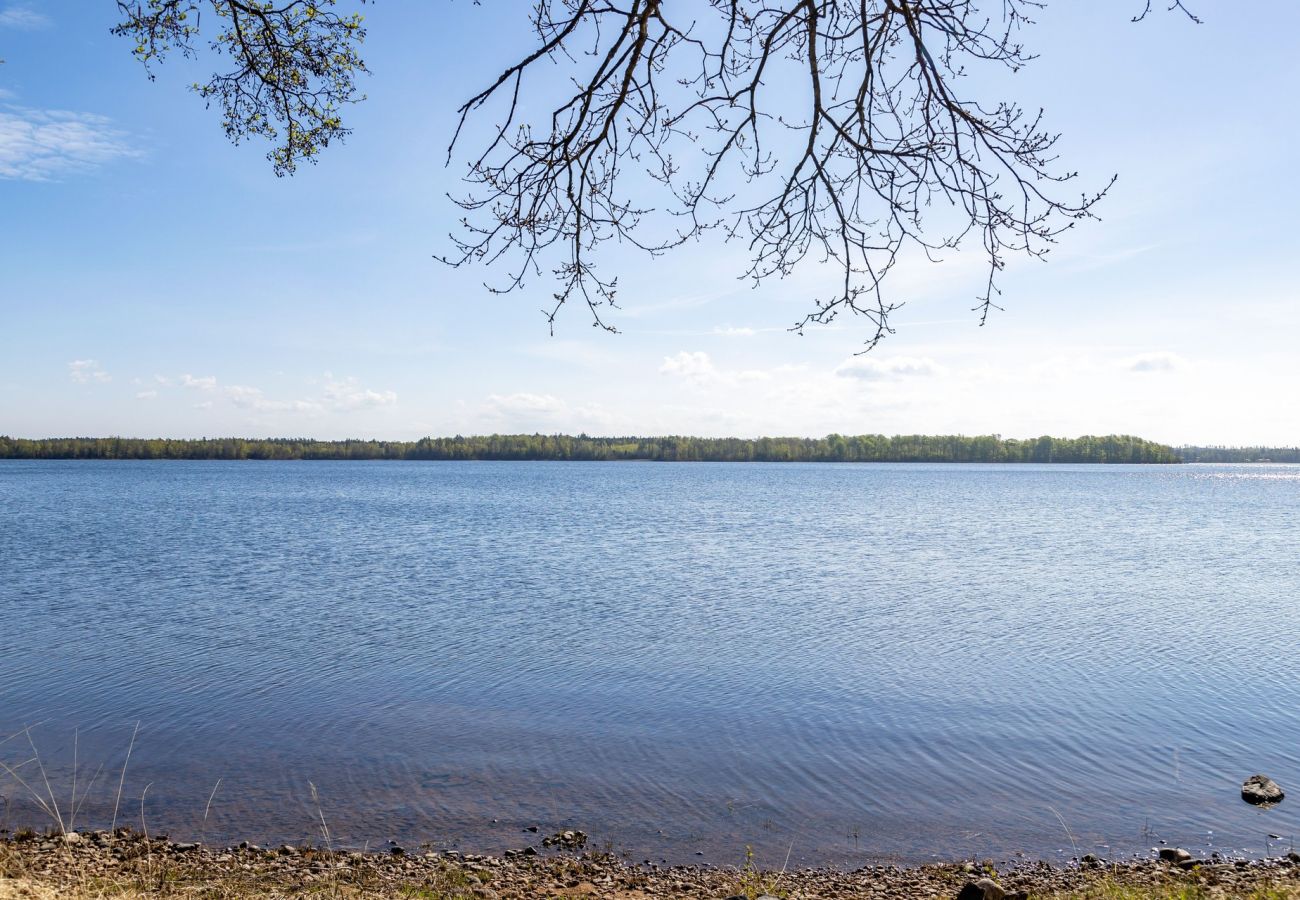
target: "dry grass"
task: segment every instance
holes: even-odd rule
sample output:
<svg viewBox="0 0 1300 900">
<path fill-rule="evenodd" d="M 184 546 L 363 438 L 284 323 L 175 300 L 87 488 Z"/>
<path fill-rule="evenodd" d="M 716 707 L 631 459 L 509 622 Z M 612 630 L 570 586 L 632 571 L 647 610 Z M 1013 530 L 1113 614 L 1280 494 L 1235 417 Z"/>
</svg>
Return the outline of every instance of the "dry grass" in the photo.
<svg viewBox="0 0 1300 900">
<path fill-rule="evenodd" d="M 1300 900 L 1300 887 L 1293 885 L 1249 885 L 1238 888 L 1198 884 L 1150 885 L 1137 886 L 1124 884 L 1109 880 L 1102 880 L 1085 890 L 1045 895 L 1048 900 L 1216 900 L 1221 897 L 1233 900 Z"/>
</svg>

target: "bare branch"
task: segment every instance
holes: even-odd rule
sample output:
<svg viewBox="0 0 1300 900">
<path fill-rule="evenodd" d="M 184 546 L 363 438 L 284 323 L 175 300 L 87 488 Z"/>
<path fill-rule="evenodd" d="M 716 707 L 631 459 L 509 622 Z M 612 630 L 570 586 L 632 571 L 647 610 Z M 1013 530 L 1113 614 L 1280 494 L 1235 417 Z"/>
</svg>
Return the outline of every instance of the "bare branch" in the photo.
<svg viewBox="0 0 1300 900">
<path fill-rule="evenodd" d="M 975 307 L 982 325 L 995 305 L 997 278 L 1011 253 L 1040 257 L 1078 220 L 1089 217 L 1108 187 L 1071 194 L 1064 188 L 1076 175 L 1060 167 L 1041 115 L 1006 101 L 984 102 L 964 96 L 961 80 L 976 66 L 1018 70 L 1033 60 L 1017 39 L 1040 0 L 786 0 L 713 0 L 688 7 L 700 20 L 656 0 L 537 0 L 531 15 L 539 46 L 463 105 L 457 141 L 469 117 L 499 98 L 504 106 L 490 137 L 468 164 L 469 193 L 457 200 L 465 213 L 450 264 L 508 262 L 510 274 L 494 290 L 511 291 L 548 268 L 558 282 L 548 321 L 575 296 L 587 304 L 596 324 L 613 330 L 603 313 L 615 304 L 615 282 L 598 276 L 594 260 L 599 247 L 610 240 L 658 254 L 713 229 L 747 244 L 751 261 L 743 276 L 755 283 L 789 275 L 810 256 L 835 268 L 835 287 L 817 297 L 794 331 L 851 312 L 868 320 L 867 349 L 891 332 L 890 316 L 902 303 L 886 298 L 882 282 L 909 247 L 932 258 L 977 241 L 989 267 Z M 526 80 L 543 60 L 572 73 L 573 90 L 557 98 L 546 115 L 525 116 Z M 664 187 L 652 204 L 647 184 Z"/>
</svg>

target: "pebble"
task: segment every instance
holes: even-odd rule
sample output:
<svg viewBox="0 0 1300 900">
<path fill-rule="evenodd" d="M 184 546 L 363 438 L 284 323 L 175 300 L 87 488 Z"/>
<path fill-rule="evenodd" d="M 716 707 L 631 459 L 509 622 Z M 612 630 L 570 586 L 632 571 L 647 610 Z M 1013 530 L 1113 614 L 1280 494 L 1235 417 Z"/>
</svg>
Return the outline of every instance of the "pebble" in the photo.
<svg viewBox="0 0 1300 900">
<path fill-rule="evenodd" d="M 486 900 L 532 900 L 539 897 L 616 897 L 649 900 L 745 897 L 735 868 L 715 868 L 702 863 L 649 868 L 628 864 L 606 854 L 539 855 L 536 848 L 510 851 L 499 857 L 452 853 L 393 856 L 391 852 L 329 852 L 318 848 L 294 847 L 292 851 L 243 852 L 149 840 L 128 832 L 115 836 L 112 845 L 101 844 L 84 832 L 81 841 L 68 846 L 59 835 L 39 835 L 19 841 L 0 835 L 0 857 L 11 859 L 33 884 L 32 896 L 45 896 L 71 874 L 110 879 L 133 877 L 147 852 L 170 855 L 165 864 L 178 877 L 208 896 L 220 896 L 228 886 L 256 884 L 266 895 L 301 896 L 330 881 L 348 896 L 379 896 L 415 883 L 429 885 L 434 894 Z M 929 865 L 916 868 L 876 865 L 853 871 L 814 869 L 763 873 L 770 896 L 824 900 L 930 898 L 937 900 L 1026 900 L 1030 890 L 1036 897 L 1078 893 L 1098 876 L 1081 865 L 1055 868 L 1045 862 L 1018 862 L 994 872 L 975 861 Z M 1300 852 L 1268 859 L 1214 862 L 1168 846 L 1162 858 L 1126 861 L 1118 854 L 1105 862 L 1107 882 L 1138 888 L 1155 884 L 1195 886 L 1207 882 L 1231 887 L 1231 896 L 1248 895 L 1252 888 L 1267 884 L 1300 884 Z M 1195 875 L 1182 872 L 1181 862 L 1201 867 Z"/>
</svg>

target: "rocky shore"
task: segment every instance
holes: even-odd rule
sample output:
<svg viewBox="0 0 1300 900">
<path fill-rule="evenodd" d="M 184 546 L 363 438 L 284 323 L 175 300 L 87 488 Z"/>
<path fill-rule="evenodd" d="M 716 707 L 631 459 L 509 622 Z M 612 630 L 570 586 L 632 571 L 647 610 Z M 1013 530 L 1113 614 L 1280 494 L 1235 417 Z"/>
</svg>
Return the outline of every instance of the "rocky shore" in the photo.
<svg viewBox="0 0 1300 900">
<path fill-rule="evenodd" d="M 1041 862 L 998 870 L 991 862 L 969 862 L 918 867 L 872 866 L 849 872 L 821 869 L 769 873 L 748 867 L 730 868 L 631 865 L 610 855 L 583 852 L 577 831 L 554 836 L 547 851 L 526 850 L 499 857 L 395 848 L 383 853 L 357 853 L 310 846 L 263 848 L 247 844 L 222 848 L 175 842 L 120 829 L 116 833 L 46 834 L 22 833 L 0 839 L 0 900 L 174 897 L 233 898 L 343 897 L 424 900 L 531 900 L 535 898 L 607 898 L 611 900 L 658 900 L 662 898 L 833 900 L 852 898 L 959 898 L 963 900 L 1006 900 L 1010 898 L 1092 898 L 1112 900 L 1236 897 L 1269 900 L 1300 897 L 1300 853 L 1269 860 L 1193 859 L 1171 850 L 1151 859 L 1110 864 L 1087 857 L 1078 865 L 1059 869 Z"/>
</svg>

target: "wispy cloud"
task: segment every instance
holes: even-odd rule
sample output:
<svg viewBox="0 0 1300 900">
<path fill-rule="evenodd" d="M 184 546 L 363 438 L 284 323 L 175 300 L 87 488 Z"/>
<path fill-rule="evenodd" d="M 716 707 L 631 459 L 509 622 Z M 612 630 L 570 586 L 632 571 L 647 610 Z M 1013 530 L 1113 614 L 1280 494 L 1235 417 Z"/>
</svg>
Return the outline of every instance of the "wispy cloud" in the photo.
<svg viewBox="0 0 1300 900">
<path fill-rule="evenodd" d="M 95 114 L 11 107 L 0 111 L 0 178 L 13 180 L 50 181 L 68 175 L 87 172 L 113 160 L 139 156 L 140 152 L 129 144 L 125 133 L 113 125 L 110 119 Z"/>
<path fill-rule="evenodd" d="M 735 385 L 744 382 L 765 381 L 771 377 L 771 372 L 760 370 L 729 370 L 719 369 L 708 354 L 702 351 L 681 351 L 672 356 L 665 357 L 658 371 L 662 375 L 671 376 L 683 379 L 697 386 Z"/>
<path fill-rule="evenodd" d="M 659 369 L 660 374 L 685 378 L 691 380 L 708 380 L 716 375 L 717 371 L 709 355 L 702 351 L 681 351 L 673 356 L 665 357 Z"/>
<path fill-rule="evenodd" d="M 105 383 L 111 381 L 111 375 L 103 370 L 98 361 L 92 359 L 73 360 L 67 364 L 70 379 L 74 382 L 84 384 L 94 382 Z"/>
<path fill-rule="evenodd" d="M 837 376 L 865 380 L 878 380 L 936 376 L 946 374 L 946 369 L 931 358 L 900 357 L 882 358 L 871 356 L 857 356 L 846 361 L 834 370 Z"/>
<path fill-rule="evenodd" d="M 597 404 L 571 405 L 561 398 L 549 393 L 518 392 L 509 394 L 493 394 L 488 396 L 481 412 L 487 417 L 482 420 L 485 427 L 510 431 L 583 431 L 608 428 L 610 418 L 606 411 Z"/>
<path fill-rule="evenodd" d="M 231 385 L 223 388 L 222 393 L 237 407 L 258 412 L 288 412 L 309 414 L 319 414 L 324 408 L 320 402 L 308 400 L 279 400 L 267 398 L 260 388 L 241 385 Z"/>
<path fill-rule="evenodd" d="M 377 391 L 364 387 L 354 378 L 337 379 L 327 372 L 321 385 L 320 395 L 314 398 L 280 399 L 269 397 L 261 388 L 240 384 L 221 384 L 215 376 L 195 376 L 186 372 L 174 380 L 162 375 L 155 375 L 154 379 L 159 385 L 168 386 L 174 383 L 182 388 L 223 399 L 236 408 L 259 413 L 289 413 L 317 415 L 327 412 L 349 412 L 391 406 L 397 402 L 397 394 L 393 391 Z M 211 399 L 197 405 L 196 408 L 211 408 L 215 405 Z"/>
<path fill-rule="evenodd" d="M 12 4 L 0 9 L 0 28 L 11 28 L 21 30 L 36 30 L 50 27 L 53 23 L 49 17 L 27 5 L 19 4 Z"/>
<path fill-rule="evenodd" d="M 1186 361 L 1175 353 L 1163 351 L 1138 355 L 1123 361 L 1123 367 L 1130 371 L 1140 373 L 1168 372 L 1184 367 Z"/>
<path fill-rule="evenodd" d="M 507 395 L 490 394 L 486 403 L 492 412 L 508 415 L 527 414 L 532 415 L 557 413 L 567 409 L 566 404 L 554 395 L 520 392 Z"/>
<path fill-rule="evenodd" d="M 327 374 L 324 389 L 324 401 L 326 406 L 337 411 L 347 411 L 390 406 L 396 404 L 398 398 L 396 392 L 390 390 L 378 391 L 362 387 L 355 378 L 336 380 Z"/>
<path fill-rule="evenodd" d="M 141 400 L 155 400 L 158 396 L 158 390 L 144 390 L 136 393 L 135 398 Z"/>
<path fill-rule="evenodd" d="M 217 379 L 213 376 L 196 377 L 188 373 L 180 375 L 180 383 L 183 387 L 194 390 L 206 391 L 212 391 L 216 389 L 217 385 Z M 167 383 L 161 376 L 156 376 L 160 381 L 160 383 Z"/>
</svg>

